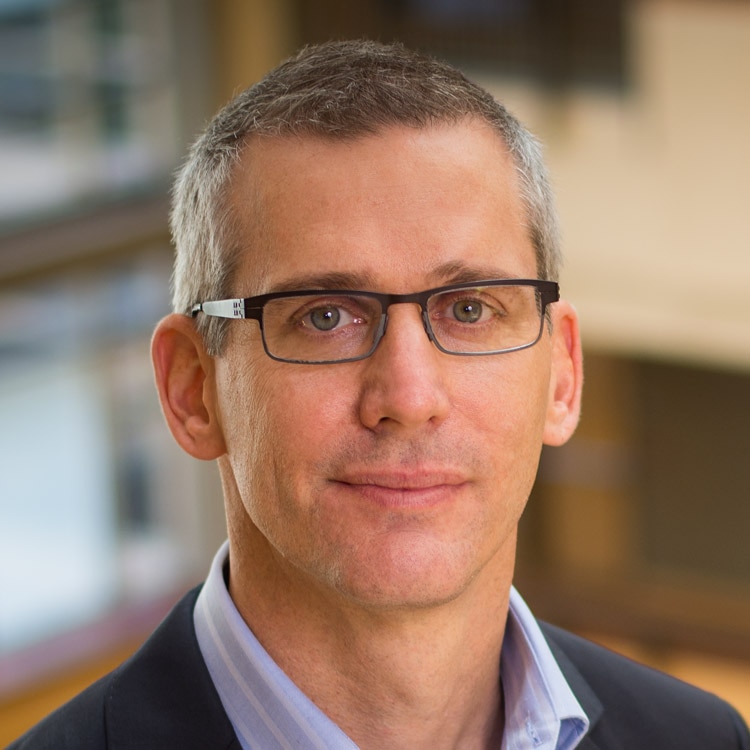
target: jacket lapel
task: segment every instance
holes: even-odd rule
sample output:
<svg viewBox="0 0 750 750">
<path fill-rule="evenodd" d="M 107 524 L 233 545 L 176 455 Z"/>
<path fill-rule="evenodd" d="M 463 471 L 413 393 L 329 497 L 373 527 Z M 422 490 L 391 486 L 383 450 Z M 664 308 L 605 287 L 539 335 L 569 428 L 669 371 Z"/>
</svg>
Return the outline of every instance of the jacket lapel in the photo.
<svg viewBox="0 0 750 750">
<path fill-rule="evenodd" d="M 116 671 L 104 706 L 109 748 L 146 747 L 164 750 L 239 750 L 240 746 L 203 661 L 194 632 L 192 613 L 198 589 L 183 598 L 134 657 Z"/>
</svg>

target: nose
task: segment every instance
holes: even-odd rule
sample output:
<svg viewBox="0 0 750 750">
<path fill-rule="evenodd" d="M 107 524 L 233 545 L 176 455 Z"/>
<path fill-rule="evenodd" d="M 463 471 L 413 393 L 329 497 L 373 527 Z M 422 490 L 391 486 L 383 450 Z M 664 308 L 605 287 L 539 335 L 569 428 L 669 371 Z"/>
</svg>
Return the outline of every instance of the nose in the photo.
<svg viewBox="0 0 750 750">
<path fill-rule="evenodd" d="M 448 413 L 449 399 L 445 379 L 445 360 L 448 356 L 438 350 L 428 338 L 417 304 L 395 304 L 389 310 L 387 330 L 372 356 L 362 362 L 363 372 L 359 408 L 360 421 L 370 429 L 380 431 L 398 429 L 414 430 L 429 423 L 440 424 Z"/>
</svg>

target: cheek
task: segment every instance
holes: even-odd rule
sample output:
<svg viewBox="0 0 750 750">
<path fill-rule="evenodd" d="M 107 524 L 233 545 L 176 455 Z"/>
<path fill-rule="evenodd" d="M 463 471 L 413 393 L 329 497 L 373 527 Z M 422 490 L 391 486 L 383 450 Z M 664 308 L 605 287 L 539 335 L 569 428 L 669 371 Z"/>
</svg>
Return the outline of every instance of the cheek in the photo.
<svg viewBox="0 0 750 750">
<path fill-rule="evenodd" d="M 219 397 L 220 420 L 227 450 L 226 460 L 231 469 L 231 478 L 244 502 L 253 496 L 251 483 L 266 474 L 268 457 L 273 455 L 274 436 L 270 426 L 272 421 L 269 412 L 271 404 L 272 381 L 265 375 L 266 367 L 258 358 L 227 357 L 217 367 L 217 381 Z"/>
<path fill-rule="evenodd" d="M 273 444 L 273 459 L 278 481 L 294 491 L 295 496 L 305 497 L 310 483 L 315 481 L 320 472 L 320 468 L 341 450 L 341 441 L 351 437 L 353 426 L 352 416 L 354 412 L 350 395 L 342 384 L 335 385 L 326 378 L 315 377 L 316 373 L 304 372 L 300 378 L 298 373 L 291 373 L 292 377 L 274 377 L 266 392 L 265 421 L 266 432 Z"/>
<path fill-rule="evenodd" d="M 488 479 L 504 490 L 501 497 L 507 502 L 525 502 L 535 480 L 541 449 L 546 417 L 549 385 L 548 371 L 541 367 L 533 368 L 524 365 L 524 354 L 530 354 L 533 350 L 507 355 L 507 360 L 488 363 L 477 382 L 477 386 L 456 397 L 456 404 L 462 404 L 464 429 L 474 435 L 487 462 Z"/>
<path fill-rule="evenodd" d="M 546 417 L 550 382 L 549 366 L 529 367 L 528 361 L 536 352 L 532 349 L 489 358 L 476 363 L 463 382 L 471 385 L 454 391 L 454 403 L 465 415 L 467 422 L 474 425 L 498 446 L 503 445 L 506 450 L 518 444 L 519 449 L 529 441 L 540 443 Z"/>
<path fill-rule="evenodd" d="M 351 407 L 340 384 L 335 387 L 324 378 L 316 377 L 309 367 L 305 371 L 293 365 L 276 363 L 266 358 L 232 368 L 241 374 L 228 377 L 225 383 L 222 410 L 229 462 L 242 503 L 253 518 L 277 516 L 295 512 L 294 499 L 306 496 L 305 485 L 315 478 L 317 465 L 325 461 L 351 422 Z"/>
</svg>

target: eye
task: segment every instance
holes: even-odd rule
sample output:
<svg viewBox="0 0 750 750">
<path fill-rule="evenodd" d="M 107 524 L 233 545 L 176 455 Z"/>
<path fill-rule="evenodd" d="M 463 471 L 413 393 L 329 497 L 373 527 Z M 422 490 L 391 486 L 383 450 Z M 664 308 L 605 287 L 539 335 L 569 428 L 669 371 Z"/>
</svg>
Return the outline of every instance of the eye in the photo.
<svg viewBox="0 0 750 750">
<path fill-rule="evenodd" d="M 434 325 L 448 327 L 470 329 L 496 324 L 506 317 L 507 311 L 501 300 L 494 296 L 485 289 L 472 288 L 472 289 L 451 290 L 434 296 L 429 302 L 429 313 Z"/>
<path fill-rule="evenodd" d="M 499 312 L 493 304 L 492 300 L 484 299 L 487 295 L 478 295 L 474 289 L 470 294 L 448 294 L 439 305 L 436 311 L 446 322 L 452 321 L 468 325 L 487 322 L 497 316 Z"/>
<path fill-rule="evenodd" d="M 459 300 L 453 304 L 452 311 L 454 318 L 458 321 L 464 323 L 475 323 L 482 319 L 484 307 L 482 303 L 476 300 Z"/>
<path fill-rule="evenodd" d="M 313 308 L 307 311 L 300 321 L 303 327 L 310 327 L 323 332 L 333 331 L 341 327 L 355 323 L 362 323 L 362 318 L 353 314 L 343 306 L 332 304 L 325 304 Z"/>
<path fill-rule="evenodd" d="M 314 327 L 320 330 L 330 330 L 336 327 L 340 321 L 341 315 L 339 310 L 332 307 L 320 308 L 314 310 L 309 313 L 309 317 L 310 321 Z"/>
</svg>

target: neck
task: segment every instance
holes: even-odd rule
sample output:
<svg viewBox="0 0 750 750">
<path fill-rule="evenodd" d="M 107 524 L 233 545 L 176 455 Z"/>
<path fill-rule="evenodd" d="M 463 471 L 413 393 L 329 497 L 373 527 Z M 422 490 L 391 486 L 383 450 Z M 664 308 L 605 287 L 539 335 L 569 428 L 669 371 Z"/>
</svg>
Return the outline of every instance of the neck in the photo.
<svg viewBox="0 0 750 750">
<path fill-rule="evenodd" d="M 305 579 L 299 571 L 268 562 L 275 556 L 262 553 L 264 540 L 258 532 L 249 544 L 230 546 L 230 593 L 239 611 L 265 649 L 296 685 L 362 748 L 474 748 L 499 747 L 502 730 L 502 701 L 499 666 L 513 565 L 513 550 L 502 551 L 454 599 L 426 607 L 375 607 L 354 601 L 313 580 Z M 247 529 L 241 537 L 248 542 Z"/>
</svg>

